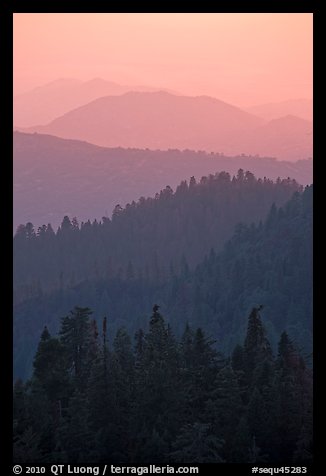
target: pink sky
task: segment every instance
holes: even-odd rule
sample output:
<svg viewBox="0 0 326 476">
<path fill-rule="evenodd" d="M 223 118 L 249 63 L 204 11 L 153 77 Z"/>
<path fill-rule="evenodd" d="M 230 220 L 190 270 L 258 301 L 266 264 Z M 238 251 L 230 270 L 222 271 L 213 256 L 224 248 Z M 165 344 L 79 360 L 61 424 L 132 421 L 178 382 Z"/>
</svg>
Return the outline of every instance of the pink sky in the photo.
<svg viewBox="0 0 326 476">
<path fill-rule="evenodd" d="M 14 18 L 14 90 L 18 93 L 59 78 L 73 78 L 85 80 L 99 77 L 124 84 L 157 86 L 172 89 L 185 94 L 194 95 L 204 94 L 213 96 L 243 107 L 261 103 L 312 97 L 312 14 L 291 13 L 287 14 L 262 13 L 160 14 L 49 14 L 15 13 Z"/>
</svg>

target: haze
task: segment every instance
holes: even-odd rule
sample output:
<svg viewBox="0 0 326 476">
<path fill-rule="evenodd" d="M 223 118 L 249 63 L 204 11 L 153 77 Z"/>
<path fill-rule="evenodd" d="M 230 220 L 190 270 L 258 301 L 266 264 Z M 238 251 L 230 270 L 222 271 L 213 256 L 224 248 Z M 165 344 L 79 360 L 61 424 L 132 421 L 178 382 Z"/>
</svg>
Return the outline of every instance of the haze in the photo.
<svg viewBox="0 0 326 476">
<path fill-rule="evenodd" d="M 312 14 L 289 13 L 169 14 L 139 13 L 119 14 L 15 13 L 14 18 L 14 129 L 25 135 L 14 135 L 14 226 L 32 220 L 35 225 L 52 222 L 56 227 L 64 214 L 85 220 L 111 213 L 117 203 L 125 204 L 142 196 L 152 195 L 168 184 L 173 187 L 194 174 L 199 181 L 204 174 L 224 171 L 237 172 L 224 161 L 209 162 L 208 157 L 223 157 L 260 176 L 297 178 L 303 184 L 310 183 L 312 170 L 313 138 L 312 115 Z M 108 148 L 115 148 L 113 161 L 95 162 L 97 146 L 102 147 L 105 158 L 111 156 Z M 195 171 L 191 172 L 190 151 L 202 151 Z M 75 158 L 86 146 L 86 160 L 77 163 Z M 152 151 L 151 159 L 145 160 L 145 149 Z M 181 166 L 177 159 L 182 151 L 189 151 L 182 157 Z M 259 158 L 264 159 L 260 168 L 255 165 Z M 304 179 L 301 173 L 303 163 L 306 171 Z M 127 161 L 119 161 L 125 152 Z M 156 174 L 154 180 L 153 163 L 154 157 Z"/>
<path fill-rule="evenodd" d="M 98 77 L 133 86 L 145 85 L 168 88 L 186 95 L 210 95 L 241 107 L 249 107 L 258 104 L 292 99 L 312 97 L 312 14 L 289 13 L 225 14 L 218 13 L 202 14 L 140 14 L 110 13 L 71 14 L 15 13 L 14 18 L 14 92 L 17 94 L 59 78 L 72 78 L 87 80 Z"/>
</svg>

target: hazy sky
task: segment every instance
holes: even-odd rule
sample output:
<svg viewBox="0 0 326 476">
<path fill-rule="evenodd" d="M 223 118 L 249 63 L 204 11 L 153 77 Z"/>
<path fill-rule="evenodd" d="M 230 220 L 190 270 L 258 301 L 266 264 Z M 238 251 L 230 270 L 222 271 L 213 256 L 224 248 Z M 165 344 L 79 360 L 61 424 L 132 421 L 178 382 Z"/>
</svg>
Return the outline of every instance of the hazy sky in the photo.
<svg viewBox="0 0 326 476">
<path fill-rule="evenodd" d="M 173 89 L 179 92 L 192 95 L 206 94 L 242 106 L 298 98 L 312 98 L 312 14 L 291 13 L 287 14 L 259 13 L 161 14 L 105 14 L 101 13 L 91 14 L 49 14 L 15 13 L 14 18 L 14 88 L 17 93 L 59 78 L 75 78 L 85 80 L 100 77 L 125 84 L 157 86 Z"/>
</svg>

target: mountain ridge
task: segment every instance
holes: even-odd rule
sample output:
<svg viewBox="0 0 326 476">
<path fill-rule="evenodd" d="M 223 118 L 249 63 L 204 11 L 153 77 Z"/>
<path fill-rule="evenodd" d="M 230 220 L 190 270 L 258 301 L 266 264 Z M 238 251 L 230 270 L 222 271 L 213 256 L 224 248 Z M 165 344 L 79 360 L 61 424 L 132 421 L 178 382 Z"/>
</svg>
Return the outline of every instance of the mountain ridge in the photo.
<svg viewBox="0 0 326 476">
<path fill-rule="evenodd" d="M 244 108 L 249 112 L 257 115 L 267 120 L 269 120 L 289 114 L 311 121 L 313 120 L 313 99 L 299 98 L 297 99 L 292 99 L 283 101 L 260 104 L 253 106 Z"/>
<path fill-rule="evenodd" d="M 66 286 L 62 284 L 48 294 L 41 291 L 40 284 L 34 284 L 34 296 L 14 306 L 15 366 L 16 375 L 25 378 L 31 372 L 33 352 L 45 324 L 53 333 L 58 330 L 59 318 L 77 303 L 82 306 L 90 306 L 98 317 L 109 314 L 110 335 L 123 326 L 134 332 L 143 324 L 147 308 L 157 302 L 170 317 L 169 321 L 177 333 L 181 333 L 186 321 L 192 326 L 200 326 L 218 340 L 219 347 L 228 350 L 239 342 L 246 330 L 246 323 L 243 318 L 255 303 L 264 303 L 265 325 L 275 347 L 277 334 L 285 329 L 307 350 L 311 352 L 312 318 L 312 274 L 311 263 L 312 241 L 312 185 L 301 192 L 297 192 L 279 209 L 273 204 L 262 223 L 239 225 L 218 255 L 212 249 L 195 268 L 190 270 L 184 260 L 179 268 L 173 267 L 162 276 L 162 268 L 154 269 L 154 275 L 137 274 L 137 269 L 128 265 L 126 275 L 120 272 L 114 274 L 109 261 L 104 277 L 99 276 L 97 270 L 80 283 L 67 280 Z M 76 250 L 76 232 L 73 228 L 60 233 L 61 253 L 70 236 Z M 90 225 L 86 224 L 82 234 L 87 242 L 95 239 Z M 29 247 L 42 252 L 43 238 L 37 238 L 38 245 L 30 243 Z M 44 240 L 52 240 L 51 233 Z M 73 273 L 78 261 L 74 261 Z M 52 258 L 48 255 L 44 255 L 47 260 Z M 83 260 L 89 257 L 83 254 Z"/>
<path fill-rule="evenodd" d="M 231 157 L 203 152 L 174 150 L 158 151 L 137 149 L 105 148 L 82 141 L 60 138 L 49 135 L 14 132 L 13 136 L 14 152 L 14 229 L 20 224 L 31 220 L 36 227 L 51 221 L 56 228 L 64 215 L 77 216 L 83 221 L 91 217 L 100 218 L 113 210 L 114 206 L 118 203 L 122 206 L 142 196 L 154 196 L 157 191 L 169 185 L 173 188 L 177 187 L 181 181 L 192 176 L 199 180 L 204 176 L 224 170 L 235 175 L 239 169 L 251 170 L 256 176 L 262 178 L 267 177 L 276 180 L 278 176 L 282 178 L 292 177 L 304 185 L 312 183 L 312 161 L 284 162 L 270 158 L 241 156 Z"/>
<path fill-rule="evenodd" d="M 107 95 L 116 95 L 123 94 L 131 90 L 150 91 L 161 89 L 148 86 L 139 85 L 131 86 L 125 85 L 98 77 L 85 81 L 73 78 L 59 78 L 25 92 L 14 95 L 13 101 L 14 117 L 14 123 L 15 127 L 30 127 L 39 124 L 45 124 L 67 112 L 81 105 L 86 104 L 96 98 Z"/>
<path fill-rule="evenodd" d="M 179 96 L 164 92 L 130 92 L 117 96 L 104 96 L 74 109 L 55 119 L 46 125 L 18 129 L 27 133 L 36 132 L 54 135 L 65 138 L 84 140 L 105 147 L 144 148 L 164 150 L 170 148 L 212 151 L 230 155 L 245 154 L 270 156 L 285 160 L 297 160 L 312 156 L 312 138 L 309 134 L 313 124 L 300 118 L 292 118 L 291 123 L 288 119 L 278 118 L 281 124 L 276 132 L 274 121 L 268 122 L 241 109 L 218 99 L 207 96 Z"/>
</svg>

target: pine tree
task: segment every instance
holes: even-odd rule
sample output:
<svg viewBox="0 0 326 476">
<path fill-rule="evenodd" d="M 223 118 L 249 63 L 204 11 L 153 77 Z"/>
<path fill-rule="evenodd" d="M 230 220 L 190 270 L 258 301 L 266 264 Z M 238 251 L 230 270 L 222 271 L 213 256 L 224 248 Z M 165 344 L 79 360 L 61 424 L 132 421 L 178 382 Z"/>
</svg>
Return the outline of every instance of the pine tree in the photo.
<svg viewBox="0 0 326 476">
<path fill-rule="evenodd" d="M 14 436 L 21 434 L 24 428 L 28 423 L 28 416 L 26 410 L 26 402 L 27 398 L 26 389 L 24 384 L 20 378 L 14 383 L 13 394 L 13 430 Z"/>
<path fill-rule="evenodd" d="M 87 463 L 89 460 L 89 455 L 93 446 L 93 435 L 89 427 L 89 406 L 85 392 L 81 392 L 77 389 L 70 399 L 68 412 L 60 426 L 58 437 L 59 441 L 60 441 L 61 451 L 65 453 L 69 462 L 80 463 Z"/>
<path fill-rule="evenodd" d="M 64 353 L 68 364 L 74 378 L 78 381 L 81 388 L 85 386 L 87 382 L 87 378 L 89 370 L 90 358 L 90 343 L 92 339 L 90 319 L 92 312 L 89 308 L 81 308 L 76 306 L 70 313 L 71 314 L 63 318 L 60 331 L 60 341 L 64 348 Z"/>
<path fill-rule="evenodd" d="M 26 413 L 28 417 L 26 423 L 25 431 L 29 431 L 28 436 L 35 435 L 30 441 L 37 442 L 37 451 L 39 455 L 38 461 L 48 462 L 50 457 L 55 446 L 55 435 L 57 419 L 57 402 L 53 400 L 50 400 L 44 386 L 40 381 L 40 380 L 33 376 L 26 386 Z M 35 452 L 32 446 L 30 449 L 32 455 Z"/>
<path fill-rule="evenodd" d="M 64 354 L 64 349 L 58 338 L 52 338 L 46 326 L 42 333 L 38 348 L 33 362 L 34 368 L 33 375 L 28 385 L 28 389 L 26 406 L 30 421 L 32 430 L 40 437 L 38 449 L 44 463 L 51 460 L 51 456 L 56 446 L 57 431 L 60 425 L 63 413 L 67 410 L 69 398 L 71 391 L 70 379 L 66 360 Z"/>
<path fill-rule="evenodd" d="M 266 458 L 265 451 L 269 451 L 270 449 L 268 444 L 266 444 L 265 437 L 267 428 L 268 414 L 266 410 L 265 402 L 260 391 L 257 387 L 254 387 L 251 393 L 250 398 L 247 409 L 247 419 L 250 437 L 251 439 L 251 449 L 252 457 L 249 461 L 253 463 L 257 461 L 258 451 L 257 453 L 257 448 L 259 448 L 259 452 L 263 452 L 263 457 Z M 256 454 L 253 450 L 256 448 Z"/>
<path fill-rule="evenodd" d="M 248 386 L 253 385 L 253 377 L 256 368 L 266 360 L 272 360 L 272 352 L 270 344 L 266 336 L 266 333 L 262 323 L 259 311 L 261 310 L 262 306 L 258 308 L 253 308 L 248 319 L 248 325 L 246 337 L 244 342 L 244 346 L 246 365 L 246 372 L 248 380 Z"/>
<path fill-rule="evenodd" d="M 310 459 L 312 419 L 311 407 L 312 403 L 309 380 L 309 374 L 306 370 L 304 362 L 293 343 L 289 338 L 286 332 L 283 332 L 278 347 L 278 356 L 276 364 L 277 373 L 276 384 L 277 391 L 276 412 L 276 417 L 278 441 L 278 458 L 280 462 L 287 460 L 291 458 L 299 460 L 306 457 Z"/>
<path fill-rule="evenodd" d="M 105 462 L 108 457 L 112 457 L 112 453 L 115 446 L 116 426 L 116 422 L 120 417 L 116 385 L 116 374 L 113 368 L 113 360 L 110 352 L 108 348 L 107 337 L 107 318 L 104 316 L 102 324 L 102 332 L 101 336 L 102 344 L 99 348 L 96 359 L 93 362 L 88 380 L 87 397 L 89 409 L 88 420 L 89 424 L 89 428 L 94 438 L 94 444 L 91 451 L 91 456 L 95 462 Z"/>
<path fill-rule="evenodd" d="M 159 306 L 155 305 L 153 308 L 153 313 L 150 319 L 149 327 L 149 331 L 144 338 L 142 353 L 137 356 L 136 378 L 137 410 L 137 422 L 135 426 L 136 431 L 140 431 L 143 425 L 143 421 L 147 421 L 147 428 L 151 435 L 153 428 L 160 428 L 160 432 L 166 431 L 172 434 L 176 433 L 181 418 L 179 400 L 180 394 L 183 390 L 180 385 L 178 369 L 178 358 L 177 345 L 171 330 L 166 325 L 162 316 L 158 311 Z"/>
<path fill-rule="evenodd" d="M 128 443 L 132 439 L 133 427 L 133 413 L 134 405 L 135 385 L 134 358 L 131 341 L 129 336 L 124 328 L 120 328 L 117 333 L 113 342 L 113 346 L 114 352 L 110 355 L 111 377 L 111 382 L 114 382 L 116 409 L 116 415 L 113 415 L 112 421 L 115 422 L 115 451 L 116 457 L 122 458 L 122 460 L 126 458 L 126 452 L 128 448 Z"/>
<path fill-rule="evenodd" d="M 180 348 L 181 365 L 184 372 L 192 368 L 194 364 L 194 348 L 193 350 L 194 342 L 194 332 L 187 323 L 183 334 L 181 339 Z"/>
<path fill-rule="evenodd" d="M 247 372 L 246 363 L 246 357 L 243 346 L 238 344 L 234 349 L 231 356 L 231 366 L 234 373 L 238 381 L 239 385 L 239 392 L 244 403 L 246 400 L 246 396 L 248 389 L 248 382 L 246 376 L 246 370 Z"/>
<path fill-rule="evenodd" d="M 231 462 L 306 464 L 312 461 L 312 376 L 297 348 L 285 332 L 281 336 L 278 348 L 278 357 L 274 360 L 257 308 L 250 315 L 244 346 L 235 347 L 231 359 L 225 359 L 215 348 L 215 342 L 200 329 L 195 332 L 187 325 L 179 342 L 155 305 L 150 319 L 148 332 L 137 331 L 134 351 L 127 330 L 122 327 L 117 331 L 112 348 L 108 346 L 107 319 L 103 319 L 102 332 L 100 337 L 95 320 L 90 321 L 90 309 L 76 307 L 62 322 L 59 339 L 50 335 L 48 328 L 44 328 L 34 360 L 34 376 L 25 384 L 18 380 L 14 387 L 14 452 L 17 462 L 67 463 L 108 462 L 119 464 L 166 464 L 166 460 L 181 464 Z"/>
<path fill-rule="evenodd" d="M 128 379 L 132 376 L 134 364 L 134 358 L 131 341 L 129 336 L 125 328 L 120 328 L 117 332 L 113 344 L 114 353 L 120 368 L 123 374 L 125 374 Z"/>
<path fill-rule="evenodd" d="M 70 382 L 67 363 L 64 354 L 64 347 L 58 338 L 52 338 L 46 326 L 43 330 L 33 364 L 34 368 L 34 372 L 33 377 L 37 379 L 43 387 L 48 399 L 53 402 L 66 398 L 69 392 L 69 386 Z"/>
<path fill-rule="evenodd" d="M 137 370 L 143 359 L 143 355 L 145 346 L 145 342 L 144 333 L 142 329 L 139 329 L 135 334 L 134 338 L 135 344 L 134 350 L 135 356 L 135 366 Z"/>
<path fill-rule="evenodd" d="M 239 424 L 241 417 L 244 412 L 244 408 L 241 397 L 238 381 L 230 365 L 228 364 L 218 372 L 214 382 L 214 388 L 206 405 L 206 421 L 210 421 L 214 433 L 219 439 L 225 441 L 221 453 L 221 454 L 226 461 L 232 461 L 232 452 L 234 445 L 234 440 L 235 434 L 234 430 Z"/>
</svg>

